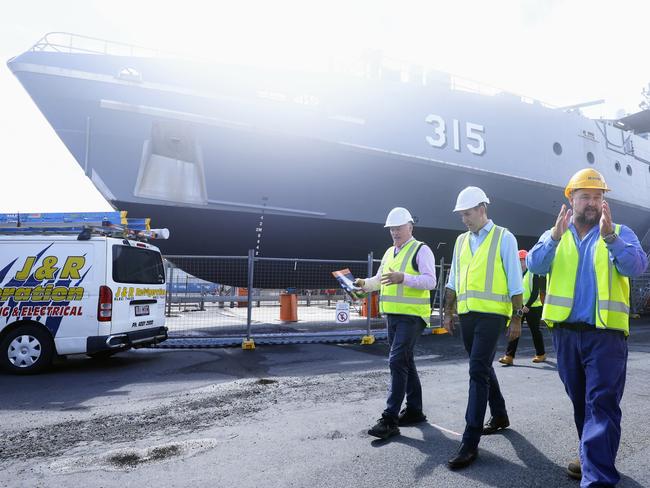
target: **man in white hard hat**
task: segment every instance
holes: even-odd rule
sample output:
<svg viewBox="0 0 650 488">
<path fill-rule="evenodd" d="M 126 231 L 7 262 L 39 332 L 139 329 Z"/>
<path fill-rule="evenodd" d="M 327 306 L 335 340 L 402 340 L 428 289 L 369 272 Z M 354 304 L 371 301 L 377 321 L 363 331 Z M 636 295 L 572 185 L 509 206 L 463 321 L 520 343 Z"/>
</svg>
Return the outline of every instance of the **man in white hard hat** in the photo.
<svg viewBox="0 0 650 488">
<path fill-rule="evenodd" d="M 427 421 L 422 409 L 422 390 L 414 360 L 414 347 L 423 330 L 431 321 L 430 291 L 436 287 L 435 258 L 429 246 L 413 238 L 413 219 L 408 209 L 397 207 L 392 209 L 388 215 L 385 226 L 390 229 L 393 245 L 385 252 L 377 273 L 374 277 L 356 280 L 355 284 L 367 292 L 380 289 L 380 311 L 386 316 L 387 322 L 391 379 L 386 408 L 377 422 L 368 432 L 369 435 L 385 439 L 400 433 L 398 425 L 405 426 Z M 399 411 L 406 396 L 406 407 Z"/>
<path fill-rule="evenodd" d="M 454 211 L 459 214 L 469 231 L 458 236 L 455 244 L 449 277 L 446 287 L 443 325 L 448 332 L 454 333 L 454 314 L 458 311 L 464 345 L 469 357 L 469 394 L 466 412 L 466 426 L 459 451 L 447 462 L 450 469 L 465 468 L 476 459 L 481 435 L 488 435 L 510 426 L 505 404 L 493 366 L 498 338 L 510 320 L 509 339 L 519 338 L 521 328 L 523 283 L 516 239 L 507 229 L 495 225 L 487 216 L 487 205 L 491 202 L 482 189 L 469 186 L 459 193 Z M 492 415 L 487 423 L 483 424 L 488 403 Z"/>
</svg>

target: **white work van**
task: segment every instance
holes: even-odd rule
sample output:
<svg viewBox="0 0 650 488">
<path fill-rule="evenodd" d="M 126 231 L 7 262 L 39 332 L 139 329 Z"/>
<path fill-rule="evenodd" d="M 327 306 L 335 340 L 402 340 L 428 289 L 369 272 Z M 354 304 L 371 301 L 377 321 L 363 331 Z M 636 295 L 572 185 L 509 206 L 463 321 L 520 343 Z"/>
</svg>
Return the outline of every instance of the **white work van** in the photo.
<svg viewBox="0 0 650 488">
<path fill-rule="evenodd" d="M 40 235 L 0 235 L 0 366 L 13 373 L 28 373 L 40 371 L 48 367 L 56 355 L 86 354 L 92 357 L 106 357 L 133 347 L 140 347 L 158 343 L 166 339 L 165 314 L 166 284 L 162 257 L 158 248 L 146 242 L 130 239 L 88 234 L 84 236 L 51 233 Z"/>
</svg>

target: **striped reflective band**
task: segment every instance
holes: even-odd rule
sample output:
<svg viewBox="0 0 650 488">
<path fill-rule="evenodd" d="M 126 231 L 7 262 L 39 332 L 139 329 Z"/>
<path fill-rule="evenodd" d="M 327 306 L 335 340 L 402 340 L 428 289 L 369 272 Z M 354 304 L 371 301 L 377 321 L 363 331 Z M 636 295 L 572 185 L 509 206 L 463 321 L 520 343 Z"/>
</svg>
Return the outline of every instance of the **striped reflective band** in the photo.
<svg viewBox="0 0 650 488">
<path fill-rule="evenodd" d="M 573 306 L 573 299 L 571 298 L 561 297 L 553 295 L 546 295 L 545 300 L 545 304 L 559 306 L 570 308 Z"/>
<path fill-rule="evenodd" d="M 488 252 L 488 265 L 485 274 L 485 284 L 483 288 L 485 290 L 492 290 L 492 281 L 494 278 L 494 265 L 497 254 L 497 248 L 503 234 L 504 228 L 496 225 L 494 229 L 494 235 L 490 244 L 490 248 Z M 465 240 L 469 238 L 469 231 L 468 233 L 463 234 L 458 241 L 458 256 L 461 253 L 465 244 Z M 456 277 L 460 277 L 460 259 L 456 259 Z M 485 298 L 488 300 L 493 300 L 488 295 L 482 296 L 474 295 L 470 298 Z M 465 298 L 462 294 L 458 299 L 462 300 Z M 497 301 L 501 301 L 501 299 L 497 297 Z M 506 301 L 510 301 L 509 297 Z"/>
<path fill-rule="evenodd" d="M 623 302 L 615 301 L 607 300 L 609 301 L 599 301 L 599 308 L 605 310 L 614 312 L 618 312 L 629 313 L 630 309 L 628 305 Z M 551 295 L 547 295 L 545 300 L 545 304 L 559 306 L 568 308 L 572 308 L 573 304 L 573 300 L 571 298 L 561 297 Z"/>
<path fill-rule="evenodd" d="M 459 295 L 457 300 L 465 300 L 468 298 L 473 298 L 484 299 L 492 301 L 508 303 L 511 301 L 509 295 L 503 295 L 497 294 L 490 292 L 483 292 L 470 290 L 465 293 Z"/>
<path fill-rule="evenodd" d="M 612 312 L 620 312 L 624 313 L 629 314 L 630 310 L 629 306 L 623 302 L 613 301 L 599 301 L 599 305 L 600 309 L 603 309 Z"/>
<path fill-rule="evenodd" d="M 410 245 L 410 247 L 405 257 L 403 258 L 399 272 L 405 273 L 408 263 L 410 262 L 415 251 L 419 246 L 417 241 Z M 397 297 L 402 297 L 404 293 L 404 286 L 403 282 L 397 285 L 396 294 Z M 400 302 L 405 303 L 415 303 L 415 302 L 410 302 L 399 300 Z M 429 300 L 426 300 L 427 305 L 429 302 Z M 387 301 L 392 301 L 391 299 Z M 416 302 L 419 303 L 423 302 Z"/>
<path fill-rule="evenodd" d="M 423 298 L 410 297 L 398 296 L 389 296 L 383 295 L 381 298 L 382 301 L 387 302 L 397 303 L 412 304 L 421 305 L 419 304 L 429 305 L 431 300 L 427 297 Z"/>
<path fill-rule="evenodd" d="M 484 290 L 491 290 L 494 276 L 496 255 L 498 245 L 501 239 L 504 229 L 504 228 L 495 225 L 494 233 L 488 255 L 488 264 L 486 272 L 486 276 Z"/>
<path fill-rule="evenodd" d="M 460 255 L 462 252 L 465 240 L 468 238 L 469 232 L 460 236 L 460 238 L 458 241 L 458 246 L 454 253 L 457 256 L 456 261 L 455 279 L 456 283 L 455 284 L 457 293 L 459 290 L 461 273 L 460 260 Z"/>
</svg>

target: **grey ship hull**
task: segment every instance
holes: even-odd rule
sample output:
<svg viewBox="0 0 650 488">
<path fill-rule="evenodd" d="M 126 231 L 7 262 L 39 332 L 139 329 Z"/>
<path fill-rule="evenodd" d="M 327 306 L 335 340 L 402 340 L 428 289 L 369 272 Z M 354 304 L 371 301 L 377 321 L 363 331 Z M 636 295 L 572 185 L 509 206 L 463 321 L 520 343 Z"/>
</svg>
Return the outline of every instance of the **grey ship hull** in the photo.
<svg viewBox="0 0 650 488">
<path fill-rule="evenodd" d="M 428 84 L 292 73 L 289 78 L 283 73 L 223 66 L 208 70 L 205 66 L 178 60 L 28 51 L 8 64 L 91 180 L 112 205 L 133 215 L 153 217 L 154 225 L 170 227 L 172 238 L 160 245 L 167 254 L 220 255 L 245 255 L 248 249 L 258 248 L 260 255 L 338 259 L 364 259 L 370 250 L 378 257 L 390 242 L 382 222 L 392 206 L 406 206 L 417 217 L 416 236 L 428 242 L 440 257 L 450 258 L 454 237 L 464 229 L 452 210 L 457 193 L 468 184 L 482 187 L 492 200 L 489 212 L 494 221 L 513 230 L 522 247 L 529 247 L 552 224 L 563 202 L 563 185 L 576 170 L 591 165 L 603 173 L 613 190 L 608 196 L 615 220 L 627 224 L 643 237 L 650 226 L 650 145 L 647 140 L 603 122 L 524 101 L 508 93 L 489 95 L 457 89 L 450 77 L 440 74 Z"/>
</svg>

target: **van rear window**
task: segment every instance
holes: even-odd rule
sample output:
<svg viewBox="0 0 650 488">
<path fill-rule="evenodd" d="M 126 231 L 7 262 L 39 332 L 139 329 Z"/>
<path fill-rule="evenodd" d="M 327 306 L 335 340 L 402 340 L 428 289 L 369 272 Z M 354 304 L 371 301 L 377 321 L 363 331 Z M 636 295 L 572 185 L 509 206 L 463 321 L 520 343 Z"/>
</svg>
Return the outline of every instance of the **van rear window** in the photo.
<svg viewBox="0 0 650 488">
<path fill-rule="evenodd" d="M 113 272 L 112 270 L 113 281 L 120 283 L 143 284 L 165 284 L 165 277 L 163 263 L 160 253 L 155 251 L 127 246 L 115 245 L 113 247 Z"/>
</svg>

